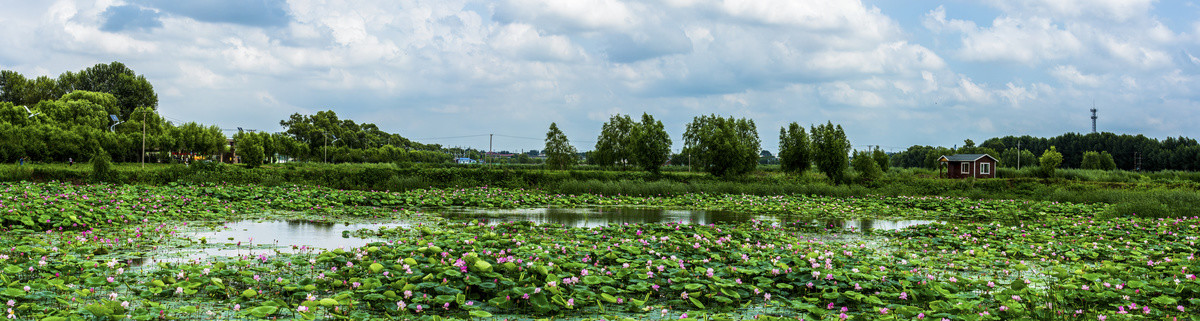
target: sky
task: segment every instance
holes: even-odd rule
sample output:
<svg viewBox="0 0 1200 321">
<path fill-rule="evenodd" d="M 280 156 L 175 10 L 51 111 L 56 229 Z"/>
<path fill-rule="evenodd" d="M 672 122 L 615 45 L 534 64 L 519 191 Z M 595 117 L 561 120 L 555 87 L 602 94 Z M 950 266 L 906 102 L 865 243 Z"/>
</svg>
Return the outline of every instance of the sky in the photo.
<svg viewBox="0 0 1200 321">
<path fill-rule="evenodd" d="M 118 60 L 149 79 L 159 96 L 159 112 L 173 122 L 192 122 L 282 132 L 279 121 L 294 113 L 309 114 L 324 110 L 426 143 L 487 149 L 491 133 L 494 150 L 540 150 L 549 124 L 555 121 L 579 150 L 592 150 L 602 124 L 615 114 L 649 114 L 662 121 L 679 151 L 685 126 L 694 116 L 714 114 L 755 120 L 765 150 L 778 150 L 778 129 L 794 121 L 804 125 L 831 122 L 842 125 L 855 150 L 875 145 L 892 152 L 914 145 L 952 146 L 1007 135 L 1053 136 L 1091 131 L 1090 107 L 1098 108 L 1097 130 L 1159 138 L 1200 135 L 1200 3 L 1194 1 L 1112 0 L 947 0 L 937 1 L 865 0 L 467 0 L 295 1 L 273 0 L 74 0 L 34 1 L 0 0 L 0 69 L 18 71 L 27 77 L 52 76 Z"/>
</svg>

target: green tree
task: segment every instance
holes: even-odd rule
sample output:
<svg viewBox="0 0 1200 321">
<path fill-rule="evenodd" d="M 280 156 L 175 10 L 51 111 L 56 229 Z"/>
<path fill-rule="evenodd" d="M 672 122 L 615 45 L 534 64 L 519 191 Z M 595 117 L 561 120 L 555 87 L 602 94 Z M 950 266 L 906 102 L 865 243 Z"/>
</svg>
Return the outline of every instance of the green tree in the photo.
<svg viewBox="0 0 1200 321">
<path fill-rule="evenodd" d="M 877 164 L 881 172 L 887 172 L 890 167 L 890 159 L 889 155 L 880 149 L 879 148 L 875 148 L 872 154 L 874 160 Z"/>
<path fill-rule="evenodd" d="M 544 151 L 547 156 L 546 165 L 552 168 L 565 169 L 577 163 L 577 152 L 575 148 L 571 146 L 568 139 L 564 133 L 557 127 L 556 123 L 552 122 L 546 135 Z"/>
<path fill-rule="evenodd" d="M 17 72 L 9 70 L 0 70 L 0 102 L 9 102 L 15 105 L 28 105 L 24 100 L 24 93 L 28 80 L 24 76 Z"/>
<path fill-rule="evenodd" d="M 1099 153 L 1094 151 L 1088 151 L 1083 154 L 1082 160 L 1080 166 L 1081 169 L 1102 169 L 1102 161 L 1101 157 Z"/>
<path fill-rule="evenodd" d="M 1117 167 L 1113 157 L 1108 151 L 1102 151 L 1100 155 L 1101 159 L 1101 169 L 1110 171 L 1116 169 Z"/>
<path fill-rule="evenodd" d="M 263 143 L 260 136 L 255 133 L 245 132 L 240 131 L 233 136 L 235 144 L 235 152 L 243 163 L 252 168 L 258 167 L 264 163 L 265 157 Z"/>
<path fill-rule="evenodd" d="M 611 167 L 615 165 L 627 165 L 634 162 L 634 153 L 635 146 L 634 137 L 636 124 L 631 119 L 628 115 L 613 115 L 608 122 L 604 123 L 597 141 L 593 155 L 588 159 L 589 163 L 605 167 Z"/>
<path fill-rule="evenodd" d="M 812 128 L 814 159 L 818 169 L 824 173 L 834 184 L 843 182 L 845 178 L 845 171 L 849 164 L 850 143 L 846 137 L 844 131 L 840 125 L 833 125 L 831 121 L 824 125 L 817 125 Z"/>
<path fill-rule="evenodd" d="M 859 179 L 864 182 L 870 182 L 878 179 L 882 176 L 882 172 L 871 152 L 865 151 L 859 151 L 854 154 L 852 162 L 853 167 L 859 174 Z"/>
<path fill-rule="evenodd" d="M 812 163 L 812 151 L 810 145 L 811 143 L 809 137 L 804 128 L 794 121 L 785 128 L 781 126 L 780 133 L 780 147 L 778 156 L 782 169 L 786 172 L 802 174 L 810 168 Z"/>
<path fill-rule="evenodd" d="M 91 178 L 95 181 L 105 182 L 106 181 L 111 181 L 115 179 L 116 173 L 111 167 L 111 158 L 108 153 L 101 149 L 94 153 L 94 155 L 91 160 L 92 169 Z"/>
<path fill-rule="evenodd" d="M 1022 168 L 1037 166 L 1037 157 L 1031 151 L 1024 149 L 1019 151 L 1015 149 L 1010 148 L 1001 153 L 1000 166 L 1015 168 L 1019 166 Z"/>
<path fill-rule="evenodd" d="M 111 94 L 117 98 L 121 118 L 125 119 L 138 107 L 144 106 L 157 110 L 158 98 L 149 81 L 144 76 L 139 75 L 122 63 L 118 62 L 114 62 L 107 64 L 99 64 L 76 73 L 67 72 L 59 76 L 57 83 L 58 90 L 65 93 L 76 90 L 82 90 L 107 93 Z"/>
<path fill-rule="evenodd" d="M 1055 171 L 1063 161 L 1063 155 L 1056 150 L 1055 146 L 1050 146 L 1050 148 L 1045 151 L 1039 159 L 1039 166 L 1040 172 L 1043 177 L 1051 177 Z"/>
<path fill-rule="evenodd" d="M 694 117 L 693 121 L 689 123 L 683 137 L 684 143 L 683 154 L 688 155 L 693 168 L 699 168 L 716 176 L 725 177 L 745 174 L 755 169 L 758 163 L 760 149 L 760 142 L 754 122 L 743 118 L 736 120 L 732 117 L 724 118 L 712 115 Z"/>
<path fill-rule="evenodd" d="M 670 156 L 670 149 L 672 142 L 665 130 L 661 121 L 657 121 L 650 115 L 643 113 L 641 123 L 637 124 L 634 134 L 633 154 L 635 158 L 635 162 L 643 169 L 653 173 L 658 174 L 663 164 L 666 163 Z"/>
</svg>

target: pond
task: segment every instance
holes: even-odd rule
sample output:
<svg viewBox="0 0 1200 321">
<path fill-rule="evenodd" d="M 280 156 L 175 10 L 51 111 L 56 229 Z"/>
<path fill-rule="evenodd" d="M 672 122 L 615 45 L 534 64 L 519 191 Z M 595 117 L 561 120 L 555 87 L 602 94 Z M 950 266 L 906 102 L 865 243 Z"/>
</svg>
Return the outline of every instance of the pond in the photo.
<svg viewBox="0 0 1200 321">
<path fill-rule="evenodd" d="M 298 220 L 268 220 L 264 221 L 246 220 L 223 224 L 214 230 L 196 232 L 184 235 L 194 240 L 203 240 L 210 246 L 204 247 L 166 248 L 150 254 L 146 259 L 131 262 L 135 265 L 151 264 L 159 262 L 186 262 L 218 256 L 231 257 L 273 255 L 277 253 L 294 253 L 316 249 L 354 248 L 382 240 L 342 236 L 343 234 L 363 229 L 377 229 L 384 227 L 408 226 L 408 222 L 374 223 L 339 223 Z"/>
<path fill-rule="evenodd" d="M 246 220 L 226 223 L 213 229 L 184 234 L 189 238 L 197 241 L 204 240 L 207 245 L 176 248 L 163 248 L 146 255 L 143 259 L 130 261 L 135 265 L 153 264 L 159 262 L 185 262 L 201 260 L 212 257 L 256 257 L 269 256 L 279 253 L 294 253 L 319 249 L 356 248 L 381 239 L 352 237 L 348 234 L 361 229 L 377 230 L 382 227 L 405 227 L 413 225 L 413 221 L 396 221 L 365 223 L 338 223 L 301 220 Z M 767 222 L 804 221 L 823 225 L 830 228 L 854 231 L 891 230 L 937 222 L 928 220 L 814 220 L 810 218 L 796 218 L 722 211 L 614 207 L 610 208 L 559 208 L 491 209 L 455 208 L 438 210 L 430 213 L 449 221 L 477 221 L 487 224 L 497 224 L 516 221 L 527 221 L 539 224 L 552 224 L 580 228 L 590 228 L 618 224 L 673 223 L 706 225 L 720 223 L 733 223 L 754 220 Z"/>
<path fill-rule="evenodd" d="M 744 222 L 753 220 L 771 222 L 802 220 L 827 226 L 861 231 L 876 230 L 894 230 L 916 225 L 930 224 L 938 221 L 926 220 L 818 220 L 771 215 L 759 215 L 728 211 L 666 209 L 622 207 L 610 208 L 548 208 L 502 209 L 453 208 L 440 210 L 438 216 L 452 221 L 475 220 L 489 224 L 495 224 L 517 221 L 527 221 L 539 224 L 555 224 L 569 227 L 590 228 L 611 225 L 653 223 L 711 224 Z"/>
</svg>

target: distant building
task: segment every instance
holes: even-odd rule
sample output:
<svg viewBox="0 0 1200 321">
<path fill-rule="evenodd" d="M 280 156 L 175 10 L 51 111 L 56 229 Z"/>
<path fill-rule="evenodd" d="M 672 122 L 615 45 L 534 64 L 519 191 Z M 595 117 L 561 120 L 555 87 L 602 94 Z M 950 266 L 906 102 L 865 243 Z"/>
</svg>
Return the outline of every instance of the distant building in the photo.
<svg viewBox="0 0 1200 321">
<path fill-rule="evenodd" d="M 946 164 L 948 178 L 995 178 L 996 165 L 998 164 L 998 160 L 987 154 L 958 154 L 949 156 L 939 156 L 938 161 Z"/>
<path fill-rule="evenodd" d="M 474 164 L 478 163 L 477 161 L 470 158 L 457 158 L 456 157 L 455 162 L 459 164 Z"/>
</svg>

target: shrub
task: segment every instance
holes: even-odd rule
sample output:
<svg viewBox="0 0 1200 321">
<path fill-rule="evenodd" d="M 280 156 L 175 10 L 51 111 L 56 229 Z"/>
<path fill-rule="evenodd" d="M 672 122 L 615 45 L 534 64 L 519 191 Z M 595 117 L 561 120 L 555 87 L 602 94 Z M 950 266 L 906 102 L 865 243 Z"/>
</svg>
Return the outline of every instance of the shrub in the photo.
<svg viewBox="0 0 1200 321">
<path fill-rule="evenodd" d="M 98 182 L 110 182 L 116 179 L 116 173 L 112 168 L 111 157 L 105 150 L 99 150 L 93 157 L 90 162 L 92 167 L 91 180 Z"/>
</svg>

